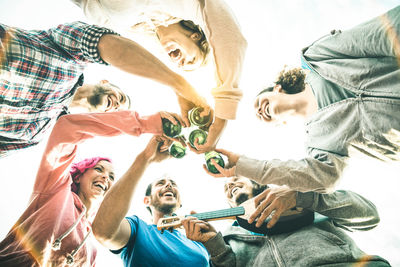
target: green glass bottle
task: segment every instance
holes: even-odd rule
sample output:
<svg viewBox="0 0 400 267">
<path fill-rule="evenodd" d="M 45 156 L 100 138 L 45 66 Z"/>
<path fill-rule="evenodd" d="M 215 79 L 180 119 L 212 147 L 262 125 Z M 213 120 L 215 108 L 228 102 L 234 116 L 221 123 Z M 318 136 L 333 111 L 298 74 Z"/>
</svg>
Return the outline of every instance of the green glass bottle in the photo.
<svg viewBox="0 0 400 267">
<path fill-rule="evenodd" d="M 172 143 L 169 149 L 169 151 L 170 155 L 176 158 L 181 158 L 185 156 L 186 152 L 186 147 L 184 147 L 180 142 L 176 142 L 176 141 Z"/>
<path fill-rule="evenodd" d="M 225 167 L 225 163 L 222 157 L 218 152 L 214 151 L 210 151 L 205 153 L 205 157 L 206 163 L 207 168 L 211 173 L 218 174 L 219 172 L 213 164 L 212 165 L 211 159 L 214 159 L 217 163 L 219 165 L 223 168 Z"/>
<path fill-rule="evenodd" d="M 208 124 L 211 118 L 211 116 L 210 114 L 201 118 L 200 114 L 204 109 L 201 107 L 196 107 L 189 111 L 188 118 L 189 116 L 189 121 L 194 125 L 200 127 L 204 126 Z"/>
<path fill-rule="evenodd" d="M 195 143 L 196 137 L 198 141 L 196 142 L 201 145 L 205 143 L 207 138 L 207 132 L 203 131 L 205 130 L 198 129 L 194 129 L 196 130 L 191 131 L 189 135 L 189 142 L 191 146 L 195 148 Z"/>
<path fill-rule="evenodd" d="M 174 138 L 178 136 L 181 132 L 182 128 L 181 124 L 178 121 L 176 125 L 172 123 L 172 122 L 165 118 L 162 118 L 162 122 L 163 132 L 169 137 Z"/>
</svg>

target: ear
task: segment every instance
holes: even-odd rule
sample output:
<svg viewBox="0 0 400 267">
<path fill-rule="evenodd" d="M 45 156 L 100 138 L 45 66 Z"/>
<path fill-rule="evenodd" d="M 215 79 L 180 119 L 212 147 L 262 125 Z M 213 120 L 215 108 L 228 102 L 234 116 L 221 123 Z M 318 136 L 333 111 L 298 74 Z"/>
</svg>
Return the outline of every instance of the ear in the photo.
<svg viewBox="0 0 400 267">
<path fill-rule="evenodd" d="M 150 204 L 150 197 L 149 196 L 145 196 L 143 200 L 143 203 L 148 207 Z"/>
<path fill-rule="evenodd" d="M 279 92 L 280 94 L 283 90 L 282 86 L 280 84 L 276 84 L 273 89 L 274 92 Z"/>
<path fill-rule="evenodd" d="M 107 80 L 102 80 L 101 79 L 100 84 L 106 84 L 110 82 Z"/>
<path fill-rule="evenodd" d="M 191 34 L 190 37 L 193 41 L 199 41 L 201 38 L 202 37 L 200 33 L 196 32 L 195 32 Z"/>
</svg>

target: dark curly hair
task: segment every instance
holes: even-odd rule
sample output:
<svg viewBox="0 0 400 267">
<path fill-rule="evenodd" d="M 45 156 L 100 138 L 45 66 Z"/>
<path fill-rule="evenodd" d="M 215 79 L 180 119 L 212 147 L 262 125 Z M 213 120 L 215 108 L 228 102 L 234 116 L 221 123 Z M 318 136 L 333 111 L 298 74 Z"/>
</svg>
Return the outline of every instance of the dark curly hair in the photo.
<svg viewBox="0 0 400 267">
<path fill-rule="evenodd" d="M 179 25 L 184 29 L 191 32 L 192 33 L 199 33 L 201 37 L 200 38 L 196 43 L 196 44 L 199 48 L 202 56 L 202 65 L 206 65 L 208 57 L 210 51 L 210 47 L 205 35 L 205 34 L 199 25 L 196 25 L 193 21 L 189 20 L 181 20 L 180 22 L 179 20 Z"/>
<path fill-rule="evenodd" d="M 284 68 L 279 74 L 277 79 L 274 84 L 280 84 L 282 88 L 285 94 L 296 94 L 301 92 L 304 91 L 305 87 L 305 75 L 301 68 L 295 68 L 287 70 Z"/>
</svg>

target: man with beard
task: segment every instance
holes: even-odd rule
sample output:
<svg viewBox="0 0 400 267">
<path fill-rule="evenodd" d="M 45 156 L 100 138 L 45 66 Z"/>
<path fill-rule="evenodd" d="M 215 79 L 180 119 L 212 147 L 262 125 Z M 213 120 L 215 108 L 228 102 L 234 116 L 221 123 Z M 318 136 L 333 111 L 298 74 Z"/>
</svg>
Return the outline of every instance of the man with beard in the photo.
<svg viewBox="0 0 400 267">
<path fill-rule="evenodd" d="M 171 216 L 177 209 L 181 207 L 181 200 L 179 191 L 175 182 L 167 176 L 159 179 L 148 185 L 144 199 L 144 203 L 152 215 L 152 224 L 148 224 L 135 215 L 123 218 L 129 209 L 134 190 L 138 182 L 149 162 L 144 154 L 136 159 L 138 163 L 136 170 L 128 173 L 124 176 L 114 185 L 116 189 L 110 190 L 100 208 L 93 225 L 93 232 L 98 241 L 111 250 L 114 254 L 119 254 L 126 266 L 209 266 L 209 256 L 207 251 L 201 243 L 189 240 L 185 235 L 176 230 L 171 232 L 167 231 L 162 234 L 157 228 L 157 221 L 165 216 Z"/>
<path fill-rule="evenodd" d="M 263 210 L 256 210 L 250 219 L 262 214 L 257 221 L 262 221 L 274 210 L 275 212 L 268 224 L 269 228 L 273 227 L 282 212 L 293 207 L 306 209 L 327 216 L 322 218 L 319 214 L 313 224 L 288 232 L 265 236 L 253 233 L 239 226 L 235 223 L 226 230 L 223 235 L 215 230 L 213 226 L 206 222 L 190 217 L 183 219 L 183 225 L 189 239 L 203 243 L 210 254 L 213 266 L 348 266 L 352 264 L 360 264 L 360 266 L 390 266 L 387 261 L 377 256 L 368 255 L 359 249 L 352 239 L 339 228 L 351 231 L 357 230 L 362 231 L 369 230 L 375 227 L 379 221 L 379 217 L 376 208 L 370 201 L 351 191 L 336 191 L 331 194 L 322 194 L 314 192 L 303 193 L 294 191 L 284 186 L 269 188 L 265 186 L 261 186 L 246 178 L 239 178 L 235 177 L 228 180 L 224 189 L 229 204 L 234 207 L 255 196 L 261 191 L 266 189 L 255 198 L 255 202 L 268 202 L 267 208 Z"/>
</svg>

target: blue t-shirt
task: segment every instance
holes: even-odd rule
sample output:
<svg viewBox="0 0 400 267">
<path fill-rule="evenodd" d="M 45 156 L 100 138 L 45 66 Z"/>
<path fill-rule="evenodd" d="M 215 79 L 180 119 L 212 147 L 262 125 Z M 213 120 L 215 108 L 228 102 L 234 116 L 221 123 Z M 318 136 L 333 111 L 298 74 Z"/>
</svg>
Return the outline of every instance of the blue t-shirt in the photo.
<svg viewBox="0 0 400 267">
<path fill-rule="evenodd" d="M 209 256 L 207 251 L 201 243 L 189 240 L 185 235 L 174 229 L 172 233 L 165 230 L 163 234 L 158 230 L 156 225 L 150 225 L 134 215 L 126 218 L 129 222 L 131 227 L 131 236 L 126 246 L 118 251 L 111 251 L 116 254 L 120 254 L 125 266 L 150 266 L 157 267 L 161 266 L 166 267 L 170 266 L 173 267 L 186 266 L 196 267 L 209 266 Z"/>
</svg>

